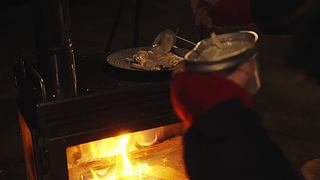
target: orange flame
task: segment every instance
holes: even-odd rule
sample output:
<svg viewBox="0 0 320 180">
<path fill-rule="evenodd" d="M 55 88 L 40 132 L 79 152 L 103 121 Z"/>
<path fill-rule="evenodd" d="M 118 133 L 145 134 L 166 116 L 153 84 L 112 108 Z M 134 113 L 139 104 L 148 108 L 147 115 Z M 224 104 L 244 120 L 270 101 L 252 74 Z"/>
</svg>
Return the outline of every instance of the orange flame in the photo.
<svg viewBox="0 0 320 180">
<path fill-rule="evenodd" d="M 113 173 L 107 173 L 110 175 L 99 175 L 94 169 L 90 169 L 92 176 L 92 180 L 105 180 L 128 179 L 141 179 L 143 175 L 147 174 L 149 170 L 149 165 L 142 163 L 137 163 L 136 162 L 134 166 L 127 154 L 128 154 L 128 148 L 133 149 L 133 147 L 129 147 L 128 145 L 130 138 L 131 134 L 127 134 L 116 137 L 115 141 L 102 141 L 98 149 L 96 144 L 91 143 L 91 152 L 94 158 L 99 158 L 108 156 L 113 155 L 118 155 Z"/>
<path fill-rule="evenodd" d="M 130 180 L 137 179 L 135 180 L 149 179 L 152 177 L 152 179 L 180 180 L 185 178 L 184 170 L 182 169 L 182 173 L 171 167 L 183 167 L 179 164 L 182 162 L 180 155 L 182 151 L 180 139 L 183 138 L 176 138 L 172 141 L 167 141 L 160 143 L 153 147 L 148 147 L 159 142 L 158 139 L 164 136 L 164 128 L 162 127 L 136 132 L 94 141 L 69 147 L 66 150 L 68 170 L 70 180 L 122 180 L 126 179 Z M 151 152 L 151 155 L 146 152 Z M 168 160 L 167 154 L 170 158 Z"/>
</svg>

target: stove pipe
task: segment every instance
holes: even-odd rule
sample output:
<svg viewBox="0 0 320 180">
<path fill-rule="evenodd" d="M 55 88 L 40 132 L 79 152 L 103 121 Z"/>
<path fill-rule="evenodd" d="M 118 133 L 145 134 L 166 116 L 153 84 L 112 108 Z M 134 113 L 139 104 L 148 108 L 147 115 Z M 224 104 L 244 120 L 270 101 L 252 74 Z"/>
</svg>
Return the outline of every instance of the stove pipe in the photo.
<svg viewBox="0 0 320 180">
<path fill-rule="evenodd" d="M 36 45 L 38 53 L 38 64 L 39 72 L 44 81 L 47 99 L 57 100 L 75 96 L 77 95 L 77 83 L 75 59 L 72 41 L 71 38 L 70 19 L 69 12 L 69 0 L 34 0 L 33 3 L 34 20 L 35 26 Z"/>
</svg>

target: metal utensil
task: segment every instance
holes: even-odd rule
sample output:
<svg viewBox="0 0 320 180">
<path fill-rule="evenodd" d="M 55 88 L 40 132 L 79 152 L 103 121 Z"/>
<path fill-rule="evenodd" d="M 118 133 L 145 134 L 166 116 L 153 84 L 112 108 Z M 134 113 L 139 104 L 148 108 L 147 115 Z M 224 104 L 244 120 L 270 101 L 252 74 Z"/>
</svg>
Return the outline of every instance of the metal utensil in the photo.
<svg viewBox="0 0 320 180">
<path fill-rule="evenodd" d="M 196 46 L 196 43 L 195 43 L 180 36 L 176 35 L 176 39 L 177 38 L 192 45 L 195 46 Z"/>
</svg>

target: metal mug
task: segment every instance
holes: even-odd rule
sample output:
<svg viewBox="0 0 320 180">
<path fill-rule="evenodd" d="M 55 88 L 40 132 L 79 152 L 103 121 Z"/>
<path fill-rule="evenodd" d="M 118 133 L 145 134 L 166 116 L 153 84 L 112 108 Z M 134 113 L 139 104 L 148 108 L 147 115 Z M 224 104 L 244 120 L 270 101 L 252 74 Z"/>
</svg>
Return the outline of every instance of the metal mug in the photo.
<svg viewBox="0 0 320 180">
<path fill-rule="evenodd" d="M 197 43 L 195 47 L 185 55 L 184 67 L 184 71 L 188 71 L 200 73 L 218 73 L 227 76 L 236 70 L 242 63 L 251 62 L 254 66 L 254 75 L 247 82 L 244 88 L 247 90 L 250 95 L 254 95 L 257 92 L 261 85 L 260 81 L 258 64 L 257 63 L 257 55 L 258 51 L 257 46 L 258 38 L 258 34 L 252 31 L 240 31 L 238 32 L 222 34 L 215 37 L 225 46 L 220 50 L 215 41 L 210 38 L 205 39 Z M 220 55 L 217 55 L 217 53 L 210 54 L 210 47 L 214 52 L 214 50 L 221 51 Z M 206 53 L 207 50 L 209 53 Z"/>
</svg>

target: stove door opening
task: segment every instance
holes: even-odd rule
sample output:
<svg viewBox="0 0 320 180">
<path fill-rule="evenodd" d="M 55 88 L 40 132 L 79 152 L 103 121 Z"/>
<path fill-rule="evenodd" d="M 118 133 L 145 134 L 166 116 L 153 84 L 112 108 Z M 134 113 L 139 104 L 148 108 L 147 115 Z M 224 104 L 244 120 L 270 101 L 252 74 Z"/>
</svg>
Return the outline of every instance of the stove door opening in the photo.
<svg viewBox="0 0 320 180">
<path fill-rule="evenodd" d="M 68 172 L 69 180 L 116 180 L 120 179 L 149 180 L 179 180 L 188 179 L 185 172 L 182 150 L 183 150 L 182 142 L 183 128 L 179 122 L 178 124 L 169 125 L 132 133 L 122 133 L 118 136 L 103 139 L 73 146 L 68 147 L 66 151 L 68 167 Z"/>
</svg>

